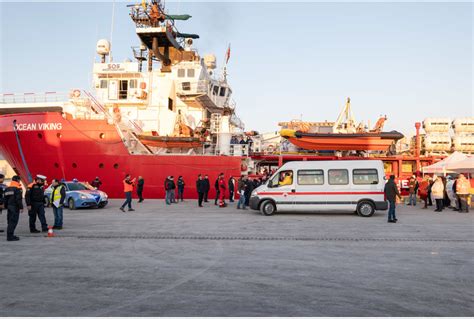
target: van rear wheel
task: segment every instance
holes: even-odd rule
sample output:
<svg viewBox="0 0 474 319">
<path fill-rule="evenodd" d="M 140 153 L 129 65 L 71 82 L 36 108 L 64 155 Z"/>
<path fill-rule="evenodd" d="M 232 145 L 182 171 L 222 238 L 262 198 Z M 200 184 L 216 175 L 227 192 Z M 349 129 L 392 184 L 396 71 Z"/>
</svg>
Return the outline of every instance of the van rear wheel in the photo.
<svg viewBox="0 0 474 319">
<path fill-rule="evenodd" d="M 274 214 L 276 210 L 275 204 L 272 201 L 268 200 L 262 203 L 260 208 L 262 215 L 266 216 L 270 216 Z"/>
<path fill-rule="evenodd" d="M 357 214 L 362 217 L 370 217 L 375 213 L 375 209 L 374 204 L 368 201 L 361 201 L 357 206 Z"/>
</svg>

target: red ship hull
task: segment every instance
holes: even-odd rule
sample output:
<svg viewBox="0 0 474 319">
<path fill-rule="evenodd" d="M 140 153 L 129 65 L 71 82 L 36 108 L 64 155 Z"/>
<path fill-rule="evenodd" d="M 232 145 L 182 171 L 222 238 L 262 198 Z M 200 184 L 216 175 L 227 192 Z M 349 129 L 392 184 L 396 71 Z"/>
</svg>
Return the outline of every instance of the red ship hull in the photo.
<svg viewBox="0 0 474 319">
<path fill-rule="evenodd" d="M 46 175 L 49 179 L 56 178 L 70 180 L 76 178 L 81 181 L 92 181 L 96 176 L 100 177 L 103 183 L 102 189 L 112 198 L 123 197 L 122 179 L 128 173 L 134 177 L 143 176 L 145 180 L 144 198 L 163 198 L 165 194 L 164 185 L 165 178 L 171 174 L 176 178 L 183 175 L 185 182 L 185 198 L 197 198 L 195 183 L 198 174 L 208 174 L 211 186 L 210 197 L 214 196 L 214 181 L 222 171 L 228 179 L 231 175 L 239 176 L 241 172 L 241 158 L 225 156 L 185 155 L 137 155 L 129 154 L 114 126 L 109 124 L 104 120 L 80 120 L 66 119 L 58 112 L 33 113 L 0 115 L 0 152 L 26 183 L 28 179 L 28 170 L 31 175 L 40 174 Z M 20 143 L 18 143 L 13 124 L 15 120 Z M 21 155 L 20 148 L 23 152 L 23 160 Z"/>
</svg>

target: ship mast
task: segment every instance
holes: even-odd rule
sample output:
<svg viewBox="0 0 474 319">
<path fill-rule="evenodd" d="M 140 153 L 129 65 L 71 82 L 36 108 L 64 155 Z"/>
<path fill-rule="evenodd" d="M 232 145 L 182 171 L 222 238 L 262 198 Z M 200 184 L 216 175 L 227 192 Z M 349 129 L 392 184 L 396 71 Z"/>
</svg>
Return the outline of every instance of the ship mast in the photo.
<svg viewBox="0 0 474 319">
<path fill-rule="evenodd" d="M 165 12 L 164 4 L 159 0 L 152 0 L 151 2 L 143 1 L 140 4 L 130 5 L 131 9 L 130 17 L 134 22 L 136 26 L 136 32 L 143 45 L 148 51 L 148 70 L 152 71 L 152 61 L 156 60 L 161 62 L 161 72 L 171 72 L 171 66 L 182 61 L 193 61 L 200 58 L 192 51 L 186 51 L 183 47 L 185 39 L 196 39 L 200 37 L 195 34 L 188 34 L 179 32 L 176 28 L 175 21 L 180 20 L 187 20 L 192 17 L 186 14 L 182 15 L 170 15 Z M 143 55 L 139 55 L 141 59 L 143 60 Z"/>
</svg>

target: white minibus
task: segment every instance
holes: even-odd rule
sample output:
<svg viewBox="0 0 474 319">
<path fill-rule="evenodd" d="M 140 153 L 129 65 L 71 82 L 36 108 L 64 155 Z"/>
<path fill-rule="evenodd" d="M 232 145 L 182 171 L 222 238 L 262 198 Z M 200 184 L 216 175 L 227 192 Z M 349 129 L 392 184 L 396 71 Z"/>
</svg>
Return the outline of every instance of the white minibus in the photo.
<svg viewBox="0 0 474 319">
<path fill-rule="evenodd" d="M 250 200 L 250 207 L 255 210 L 260 210 L 262 214 L 268 216 L 278 212 L 327 211 L 340 210 L 356 211 L 360 217 L 371 217 L 376 210 L 387 210 L 388 206 L 384 194 L 385 178 L 383 162 L 379 160 L 334 160 L 332 161 L 294 161 L 286 163 L 279 168 L 267 183 L 253 190 Z"/>
</svg>

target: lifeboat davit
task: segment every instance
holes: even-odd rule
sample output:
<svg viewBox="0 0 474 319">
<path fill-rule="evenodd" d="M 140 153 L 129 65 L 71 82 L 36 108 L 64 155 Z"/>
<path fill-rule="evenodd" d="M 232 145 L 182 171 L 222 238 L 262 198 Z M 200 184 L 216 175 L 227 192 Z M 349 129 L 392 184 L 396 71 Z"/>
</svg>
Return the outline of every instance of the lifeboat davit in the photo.
<svg viewBox="0 0 474 319">
<path fill-rule="evenodd" d="M 348 150 L 360 150 L 387 151 L 393 143 L 403 138 L 405 136 L 398 131 L 384 132 L 350 133 L 309 133 L 286 129 L 280 130 L 280 135 L 288 140 L 293 144 L 301 148 L 308 150 L 339 150 L 343 151 Z"/>
</svg>

